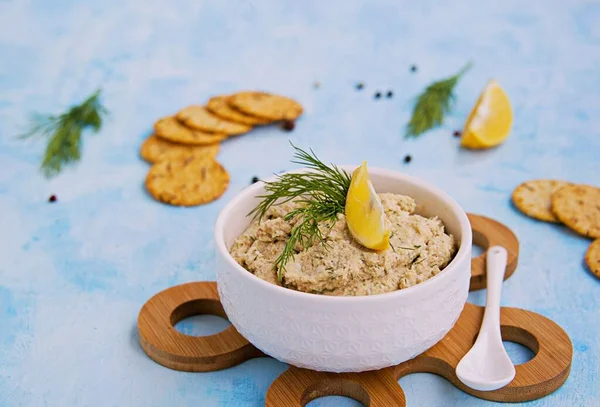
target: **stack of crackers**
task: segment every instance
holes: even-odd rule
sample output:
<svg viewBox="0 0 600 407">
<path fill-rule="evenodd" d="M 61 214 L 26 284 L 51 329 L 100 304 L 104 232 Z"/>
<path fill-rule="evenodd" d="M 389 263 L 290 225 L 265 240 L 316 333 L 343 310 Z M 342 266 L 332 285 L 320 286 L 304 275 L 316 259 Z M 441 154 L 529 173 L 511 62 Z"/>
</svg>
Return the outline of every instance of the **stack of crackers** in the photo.
<svg viewBox="0 0 600 407">
<path fill-rule="evenodd" d="M 146 189 L 155 199 L 168 204 L 182 206 L 193 206 L 212 202 L 221 196 L 228 188 L 230 177 L 225 168 L 215 159 L 219 151 L 221 143 L 230 137 L 248 133 L 255 127 L 282 121 L 294 121 L 304 112 L 302 106 L 297 102 L 287 97 L 264 92 L 245 91 L 233 94 L 212 97 L 205 105 L 191 105 L 170 116 L 159 119 L 154 126 L 154 133 L 143 142 L 140 153 L 143 159 L 153 164 L 148 173 L 145 183 Z"/>
<path fill-rule="evenodd" d="M 533 180 L 522 183 L 513 191 L 512 198 L 513 203 L 520 211 L 533 218 L 548 222 L 564 224 L 572 230 L 583 236 L 594 239 L 587 252 L 585 258 L 587 265 L 594 274 L 600 278 L 600 188 L 588 185 L 575 184 L 564 181 L 554 180 Z"/>
</svg>

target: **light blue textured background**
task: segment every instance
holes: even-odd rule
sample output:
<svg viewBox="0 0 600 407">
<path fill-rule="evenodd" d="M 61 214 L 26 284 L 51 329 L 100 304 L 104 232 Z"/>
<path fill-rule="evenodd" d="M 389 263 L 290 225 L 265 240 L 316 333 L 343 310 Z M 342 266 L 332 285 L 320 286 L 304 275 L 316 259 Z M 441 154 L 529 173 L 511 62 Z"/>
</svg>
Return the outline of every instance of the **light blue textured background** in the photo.
<svg viewBox="0 0 600 407">
<path fill-rule="evenodd" d="M 385 1 L 270 1 L 254 0 L 204 1 L 112 0 L 96 1 L 0 0 L 0 406 L 261 406 L 269 383 L 287 367 L 271 359 L 255 360 L 225 371 L 201 374 L 174 372 L 151 362 L 138 347 L 135 326 L 141 305 L 157 291 L 182 282 L 214 279 L 213 225 L 220 209 L 254 177 L 291 168 L 288 137 L 303 147 L 313 147 L 324 160 L 352 164 L 367 159 L 370 165 L 386 167 L 419 176 L 447 190 L 466 210 L 494 217 L 512 227 L 521 241 L 521 260 L 516 274 L 504 285 L 503 304 L 534 310 L 557 321 L 573 339 L 574 357 L 571 376 L 561 390 L 529 406 L 600 406 L 600 283 L 581 264 L 588 242 L 561 227 L 537 222 L 520 215 L 508 202 L 512 189 L 523 180 L 542 176 L 600 185 L 600 2 L 507 0 L 499 2 Z M 138 158 L 138 148 L 156 119 L 188 104 L 204 102 L 210 95 L 250 88 L 271 90 L 297 98 L 307 110 L 292 134 L 270 127 L 224 143 L 219 159 L 231 173 L 231 186 L 222 198 L 213 204 L 187 209 L 164 206 L 147 197 L 142 186 L 148 166 Z M 14 140 L 26 127 L 28 112 L 59 112 L 90 94 L 98 86 L 104 86 L 104 101 L 112 113 L 99 136 L 86 136 L 82 163 L 49 182 L 37 173 L 43 145 Z M 511 138 L 499 149 L 475 153 L 460 150 L 452 132 L 460 128 L 478 94 L 492 76 L 502 84 L 513 102 L 515 122 Z M 432 80 L 454 73 L 470 59 L 476 64 L 459 85 L 456 109 L 441 128 L 410 142 L 401 137 L 415 95 Z M 434 375 L 418 374 L 401 380 L 410 406 L 461 406 L 492 405 L 464 394 Z M 374 91 L 393 89 L 394 98 L 373 101 Z M 350 401 L 328 399 L 310 405 L 357 405 Z M 471 301 L 482 304 L 485 292 L 471 294 Z M 357 80 L 367 84 L 363 92 L 353 90 Z M 59 195 L 56 205 L 46 202 L 50 193 Z M 401 163 L 405 153 L 414 156 L 409 166 Z M 410 64 L 418 65 L 418 73 L 409 73 Z"/>
</svg>

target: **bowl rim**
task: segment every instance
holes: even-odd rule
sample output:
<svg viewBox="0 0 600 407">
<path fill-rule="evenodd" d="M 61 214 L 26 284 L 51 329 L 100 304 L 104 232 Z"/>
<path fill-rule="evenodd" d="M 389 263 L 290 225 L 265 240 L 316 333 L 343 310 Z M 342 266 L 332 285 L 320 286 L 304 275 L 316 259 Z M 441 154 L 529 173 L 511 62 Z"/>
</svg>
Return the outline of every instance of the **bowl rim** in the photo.
<svg viewBox="0 0 600 407">
<path fill-rule="evenodd" d="M 218 216 L 215 226 L 215 245 L 216 249 L 232 268 L 250 283 L 257 283 L 267 290 L 271 290 L 277 294 L 288 295 L 300 299 L 337 303 L 368 302 L 385 301 L 422 293 L 431 286 L 446 279 L 466 261 L 471 264 L 472 231 L 469 219 L 463 208 L 446 192 L 421 178 L 379 167 L 369 167 L 369 173 L 390 177 L 416 185 L 421 188 L 429 190 L 444 202 L 458 218 L 461 231 L 461 238 L 457 252 L 449 264 L 436 275 L 422 282 L 410 287 L 384 293 L 356 296 L 334 296 L 303 292 L 291 289 L 270 283 L 258 277 L 238 264 L 232 256 L 225 244 L 224 231 L 226 219 L 235 207 L 242 201 L 256 197 L 256 193 L 251 192 L 259 190 L 265 181 L 273 181 L 279 175 L 287 173 L 296 173 L 310 171 L 309 169 L 303 168 L 288 171 L 284 171 L 274 175 L 263 181 L 259 181 L 243 189 L 229 202 L 223 207 Z M 336 165 L 337 168 L 351 172 L 358 166 L 354 165 Z M 221 274 L 217 271 L 217 277 Z"/>
</svg>

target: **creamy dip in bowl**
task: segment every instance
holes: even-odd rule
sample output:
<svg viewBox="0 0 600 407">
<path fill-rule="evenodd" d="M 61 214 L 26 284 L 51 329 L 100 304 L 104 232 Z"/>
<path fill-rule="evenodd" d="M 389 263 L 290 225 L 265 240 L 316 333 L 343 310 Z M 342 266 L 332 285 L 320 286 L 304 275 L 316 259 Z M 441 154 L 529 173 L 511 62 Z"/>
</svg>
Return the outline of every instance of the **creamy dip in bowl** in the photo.
<svg viewBox="0 0 600 407">
<path fill-rule="evenodd" d="M 313 293 L 298 286 L 301 278 L 288 288 L 248 271 L 238 257 L 233 257 L 229 250 L 235 251 L 234 243 L 246 232 L 253 220 L 248 214 L 260 202 L 257 196 L 264 193 L 264 184 L 259 182 L 245 189 L 222 210 L 215 228 L 218 289 L 225 312 L 233 325 L 242 335 L 263 352 L 277 359 L 296 366 L 320 371 L 353 372 L 378 369 L 397 364 L 412 358 L 434 345 L 453 327 L 466 301 L 470 276 L 472 237 L 470 224 L 464 210 L 444 192 L 419 179 L 387 170 L 370 168 L 369 175 L 384 204 L 400 195 L 412 198 L 416 203 L 415 216 L 440 223 L 445 234 L 437 242 L 444 242 L 438 259 L 432 258 L 433 265 L 424 279 L 407 282 L 407 270 L 387 288 L 374 293 L 366 288 L 361 292 L 361 284 L 353 280 L 350 292 L 328 293 Z M 418 253 L 428 257 L 438 252 L 425 250 L 432 237 L 422 236 L 424 240 L 407 242 L 411 246 L 394 247 L 394 252 L 403 259 L 398 264 L 415 267 L 415 273 L 421 264 L 412 258 Z M 355 168 L 343 166 L 341 168 L 350 173 Z M 429 232 L 440 234 L 434 226 Z M 291 262 L 291 273 L 297 270 Z M 394 206 L 395 202 L 389 202 L 387 208 Z M 393 266 L 388 271 L 394 272 Z"/>
<path fill-rule="evenodd" d="M 410 197 L 398 194 L 384 193 L 379 195 L 386 217 L 385 221 L 391 231 L 390 248 L 382 251 L 370 250 L 355 241 L 348 227 L 344 214 L 338 214 L 335 223 L 322 222 L 320 226 L 323 240 L 306 247 L 296 242 L 295 254 L 281 271 L 281 280 L 277 279 L 276 262 L 299 219 L 286 219 L 284 215 L 301 206 L 296 200 L 269 208 L 263 220 L 255 219 L 244 233 L 236 239 L 230 251 L 235 260 L 250 272 L 266 281 L 303 292 L 327 295 L 371 295 L 404 289 L 424 281 L 436 275 L 449 263 L 456 251 L 454 237 L 445 233 L 443 224 L 438 218 L 428 218 L 414 213 L 417 203 Z"/>
</svg>

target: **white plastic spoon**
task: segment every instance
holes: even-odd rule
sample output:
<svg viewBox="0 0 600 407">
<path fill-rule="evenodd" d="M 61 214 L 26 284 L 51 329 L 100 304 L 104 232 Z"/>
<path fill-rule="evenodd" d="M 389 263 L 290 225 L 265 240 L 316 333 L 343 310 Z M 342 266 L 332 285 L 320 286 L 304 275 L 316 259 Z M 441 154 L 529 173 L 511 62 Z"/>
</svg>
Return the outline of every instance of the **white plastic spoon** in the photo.
<svg viewBox="0 0 600 407">
<path fill-rule="evenodd" d="M 500 301 L 503 278 L 507 261 L 507 250 L 500 246 L 493 246 L 488 249 L 486 260 L 487 266 L 487 286 L 486 303 L 483 321 L 476 341 L 470 351 L 465 355 L 457 366 L 456 373 L 460 381 L 470 388 L 481 391 L 489 391 L 498 389 L 503 387 L 512 381 L 515 375 L 515 368 L 507 354 L 502 342 L 500 327 Z"/>
</svg>

